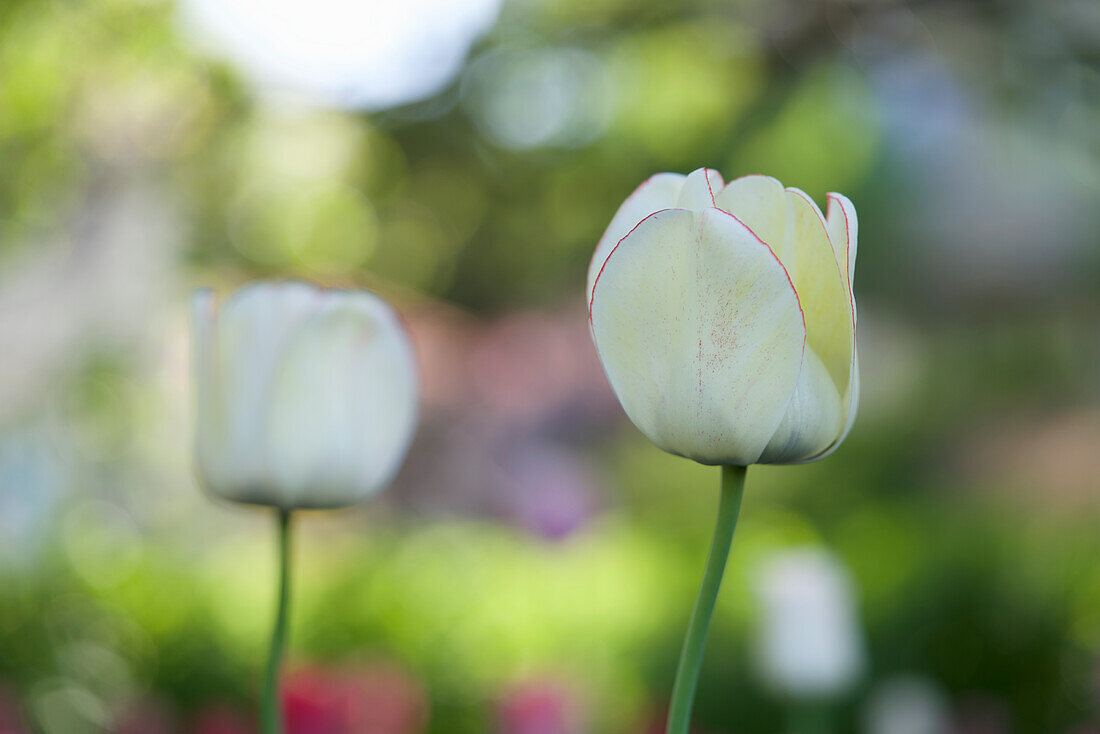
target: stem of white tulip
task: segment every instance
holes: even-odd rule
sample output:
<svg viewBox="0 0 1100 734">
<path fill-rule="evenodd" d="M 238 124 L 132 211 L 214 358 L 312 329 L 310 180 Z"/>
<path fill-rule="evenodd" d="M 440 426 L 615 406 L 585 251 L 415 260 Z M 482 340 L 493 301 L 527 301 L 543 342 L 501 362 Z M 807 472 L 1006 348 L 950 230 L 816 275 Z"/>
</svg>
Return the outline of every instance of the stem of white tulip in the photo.
<svg viewBox="0 0 1100 734">
<path fill-rule="evenodd" d="M 693 704 L 707 637 L 718 593 L 723 576 L 741 504 L 747 468 L 739 466 L 723 466 L 722 471 L 721 491 L 718 516 L 702 581 L 684 642 L 673 687 L 667 729 L 667 734 L 688 734 Z"/>
<path fill-rule="evenodd" d="M 287 635 L 290 588 L 289 562 L 290 554 L 291 511 L 284 509 L 278 509 L 279 587 L 276 617 L 270 643 L 270 650 L 261 693 L 260 710 L 261 730 L 262 734 L 283 734 L 283 726 L 279 692 L 279 676 Z"/>
</svg>

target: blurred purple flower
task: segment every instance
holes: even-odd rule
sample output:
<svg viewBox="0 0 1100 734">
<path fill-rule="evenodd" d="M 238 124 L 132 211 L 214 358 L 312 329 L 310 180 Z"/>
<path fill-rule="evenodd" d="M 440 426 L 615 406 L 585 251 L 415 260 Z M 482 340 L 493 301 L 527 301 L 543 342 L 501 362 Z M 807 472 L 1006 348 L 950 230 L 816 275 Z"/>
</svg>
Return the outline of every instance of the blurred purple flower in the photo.
<svg viewBox="0 0 1100 734">
<path fill-rule="evenodd" d="M 424 512 L 505 517 L 542 536 L 558 539 L 574 531 L 592 514 L 595 480 L 568 448 L 608 434 L 607 426 L 626 424 L 595 357 L 583 313 L 571 310 L 518 312 L 485 322 L 452 307 L 433 306 L 410 313 L 408 323 L 421 365 L 424 420 L 393 494 L 400 502 Z"/>
<path fill-rule="evenodd" d="M 588 467 L 571 452 L 548 444 L 532 445 L 505 453 L 500 465 L 499 480 L 496 488 L 503 515 L 534 534 L 552 540 L 563 539 L 583 526 L 594 512 L 594 495 L 596 483 Z"/>
</svg>

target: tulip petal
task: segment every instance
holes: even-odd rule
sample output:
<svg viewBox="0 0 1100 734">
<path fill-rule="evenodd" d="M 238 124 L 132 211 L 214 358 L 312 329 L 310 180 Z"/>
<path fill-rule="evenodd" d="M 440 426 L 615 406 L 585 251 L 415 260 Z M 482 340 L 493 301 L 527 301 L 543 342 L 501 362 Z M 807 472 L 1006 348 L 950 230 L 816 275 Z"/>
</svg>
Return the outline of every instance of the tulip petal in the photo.
<svg viewBox="0 0 1100 734">
<path fill-rule="evenodd" d="M 844 407 L 846 416 L 843 429 L 837 439 L 825 450 L 818 454 L 809 457 L 803 460 L 794 460 L 784 463 L 803 463 L 820 460 L 832 454 L 847 438 L 851 431 L 857 416 L 860 396 L 860 372 L 858 356 L 858 351 L 855 351 L 852 358 L 851 378 L 846 401 Z"/>
<path fill-rule="evenodd" d="M 844 392 L 844 426 L 836 440 L 825 450 L 803 461 L 815 461 L 829 456 L 844 442 L 853 427 L 858 411 L 860 395 L 860 379 L 858 351 L 854 342 L 854 330 L 857 318 L 853 284 L 858 233 L 858 222 L 854 206 L 848 198 L 840 194 L 830 193 L 827 221 L 827 227 L 844 277 L 848 300 L 853 339 L 848 378 Z M 804 460 L 791 461 L 796 464 Z"/>
<path fill-rule="evenodd" d="M 303 327 L 287 349 L 276 379 L 268 428 L 270 469 L 282 505 L 290 507 L 335 507 L 357 502 L 387 485 L 400 466 L 413 435 L 417 410 L 417 371 L 413 349 L 395 312 L 382 300 L 370 293 L 332 292 L 326 305 Z"/>
<path fill-rule="evenodd" d="M 819 455 L 834 444 L 842 430 L 845 410 L 839 393 L 823 364 L 812 349 L 806 348 L 802 368 L 794 395 L 789 404 L 782 422 L 757 463 L 785 463 L 805 460 Z"/>
<path fill-rule="evenodd" d="M 851 201 L 842 194 L 830 193 L 828 197 L 827 221 L 830 237 L 833 242 L 846 279 L 853 329 L 857 321 L 857 314 L 854 296 L 854 275 L 858 236 L 858 220 L 855 208 Z M 826 457 L 835 451 L 848 436 L 853 426 L 857 415 L 860 396 L 860 376 L 858 350 L 853 342 L 845 409 L 845 425 L 839 437 L 828 449 L 809 460 L 817 460 Z"/>
<path fill-rule="evenodd" d="M 793 260 L 794 233 L 788 234 L 792 216 L 783 185 L 773 177 L 761 175 L 748 175 L 733 180 L 715 194 L 716 207 L 735 215 L 739 219 L 762 240 L 768 244 L 783 263 Z"/>
<path fill-rule="evenodd" d="M 851 319 L 851 297 L 823 216 L 811 198 L 797 189 L 784 189 L 776 179 L 767 176 L 751 175 L 733 180 L 715 196 L 717 206 L 740 219 L 775 252 L 789 273 L 805 312 L 807 332 L 807 345 L 821 357 L 839 392 L 845 393 L 850 379 L 850 359 L 854 337 Z"/>
<path fill-rule="evenodd" d="M 720 191 L 723 186 L 721 175 L 714 169 L 700 168 L 689 174 L 683 183 L 675 208 L 694 210 L 715 207 L 715 192 Z"/>
<path fill-rule="evenodd" d="M 796 244 L 792 258 L 784 261 L 797 291 L 805 313 L 807 330 L 807 344 L 821 359 L 841 394 L 846 394 L 851 374 L 851 364 L 854 342 L 854 326 L 851 314 L 851 299 L 826 227 L 825 219 L 810 197 L 797 189 L 787 189 L 787 198 L 793 214 L 793 229 L 789 229 Z"/>
<path fill-rule="evenodd" d="M 225 477 L 226 493 L 236 492 L 241 495 L 228 497 L 248 502 L 251 495 L 261 496 L 268 491 L 271 480 L 267 465 L 265 423 L 276 369 L 283 351 L 299 327 L 317 308 L 324 294 L 308 284 L 290 281 L 257 283 L 240 289 L 221 306 L 217 328 L 217 373 L 223 410 L 220 417 L 222 434 L 220 444 L 227 455 L 224 463 L 233 475 Z"/>
<path fill-rule="evenodd" d="M 855 263 L 857 251 L 858 229 L 858 220 L 854 206 L 846 196 L 834 192 L 828 194 L 827 223 L 830 237 L 837 251 L 838 261 L 845 276 L 850 294 L 853 290 Z"/>
<path fill-rule="evenodd" d="M 589 265 L 585 301 L 588 306 L 591 301 L 593 288 L 599 272 L 608 256 L 622 238 L 626 236 L 639 222 L 654 212 L 675 206 L 686 179 L 685 175 L 670 173 L 660 173 L 653 176 L 636 189 L 619 208 L 597 246 Z"/>
<path fill-rule="evenodd" d="M 848 407 L 845 427 L 836 444 L 822 455 L 825 456 L 832 452 L 841 443 L 847 438 L 854 424 L 858 411 L 860 396 L 860 368 L 857 348 L 853 353 L 852 362 L 852 378 L 850 382 Z"/>
<path fill-rule="evenodd" d="M 715 208 L 695 212 L 672 209 L 658 212 L 641 222 L 611 253 L 597 279 L 590 313 L 594 340 L 611 386 L 634 424 L 661 448 L 706 464 L 752 464 L 759 458 L 783 419 L 799 379 L 806 334 L 799 299 L 782 264 L 764 243 L 737 219 Z"/>
</svg>

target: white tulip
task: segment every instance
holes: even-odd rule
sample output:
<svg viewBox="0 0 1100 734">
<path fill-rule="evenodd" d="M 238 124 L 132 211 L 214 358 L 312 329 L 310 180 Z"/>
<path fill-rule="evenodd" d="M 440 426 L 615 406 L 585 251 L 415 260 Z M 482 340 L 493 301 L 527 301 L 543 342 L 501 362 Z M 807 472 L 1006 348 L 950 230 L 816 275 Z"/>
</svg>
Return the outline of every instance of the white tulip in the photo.
<svg viewBox="0 0 1100 734">
<path fill-rule="evenodd" d="M 870 694 L 863 711 L 864 727 L 865 734 L 946 734 L 951 731 L 950 708 L 947 697 L 934 680 L 915 674 L 903 674 L 888 679 L 875 687 Z"/>
<path fill-rule="evenodd" d="M 852 584 L 846 571 L 839 561 L 825 551 L 810 548 L 786 551 L 767 560 L 760 571 L 756 589 L 760 605 L 759 629 L 756 644 L 758 666 L 763 677 L 772 688 L 783 694 L 799 698 L 828 698 L 842 694 L 857 682 L 865 666 L 864 642 L 855 605 Z"/>
<path fill-rule="evenodd" d="M 197 292 L 193 305 L 197 405 L 196 460 L 201 480 L 210 493 L 241 502 L 271 505 L 284 509 L 338 507 L 356 503 L 386 487 L 398 469 L 411 441 L 417 419 L 417 370 L 412 345 L 395 311 L 379 297 L 364 291 L 322 290 L 300 282 L 257 283 L 239 290 L 218 309 L 211 291 Z"/>
<path fill-rule="evenodd" d="M 852 285 L 857 243 L 855 207 L 841 194 L 830 194 L 827 217 L 805 193 L 765 176 L 744 176 L 725 185 L 716 171 L 701 168 L 687 176 L 665 173 L 654 175 L 623 203 L 598 245 L 589 269 L 587 294 L 592 335 L 611 386 L 634 424 L 660 448 L 705 464 L 801 463 L 823 458 L 843 442 L 855 418 L 859 388 Z"/>
</svg>

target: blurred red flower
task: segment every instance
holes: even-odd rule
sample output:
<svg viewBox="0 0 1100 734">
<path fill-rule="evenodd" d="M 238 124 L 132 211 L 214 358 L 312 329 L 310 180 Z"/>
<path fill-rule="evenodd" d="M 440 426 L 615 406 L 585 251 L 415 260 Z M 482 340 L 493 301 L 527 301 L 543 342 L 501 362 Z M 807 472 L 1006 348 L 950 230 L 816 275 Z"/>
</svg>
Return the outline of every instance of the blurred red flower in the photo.
<svg viewBox="0 0 1100 734">
<path fill-rule="evenodd" d="M 379 664 L 365 667 L 326 669 L 314 667 L 300 669 L 287 675 L 283 685 L 283 708 L 287 734 L 418 734 L 426 728 L 428 709 L 427 698 L 419 682 L 405 672 L 393 666 Z"/>
</svg>

